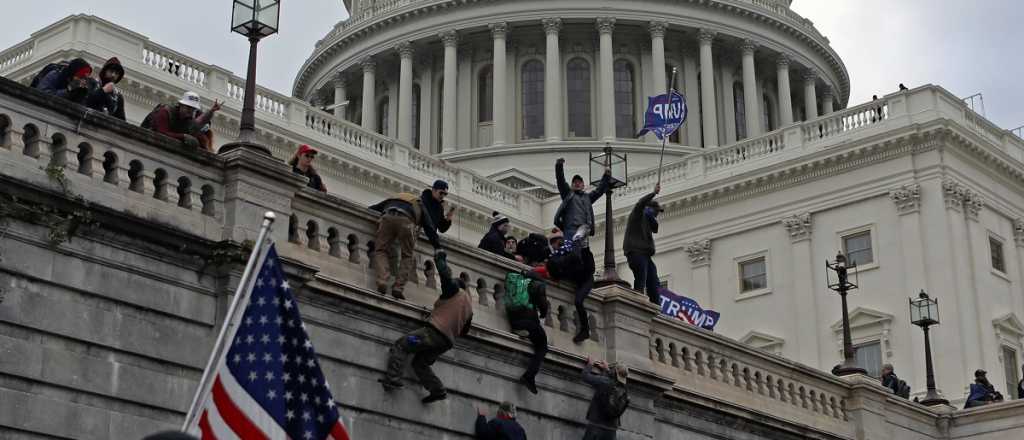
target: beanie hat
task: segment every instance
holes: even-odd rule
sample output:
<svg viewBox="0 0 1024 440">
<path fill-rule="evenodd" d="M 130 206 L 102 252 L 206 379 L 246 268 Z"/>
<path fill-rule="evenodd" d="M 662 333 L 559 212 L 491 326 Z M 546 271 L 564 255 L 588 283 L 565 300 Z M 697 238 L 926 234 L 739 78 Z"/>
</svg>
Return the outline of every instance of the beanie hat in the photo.
<svg viewBox="0 0 1024 440">
<path fill-rule="evenodd" d="M 448 190 L 449 186 L 447 182 L 443 180 L 438 179 L 433 183 L 432 188 L 432 189 L 437 190 Z"/>
<path fill-rule="evenodd" d="M 564 236 L 562 232 L 559 228 L 553 228 L 547 238 L 549 242 L 553 241 L 557 239 L 561 239 L 565 237 Z"/>
<path fill-rule="evenodd" d="M 506 223 L 508 223 L 511 221 L 505 216 L 496 211 L 492 211 L 492 220 L 491 222 L 492 226 L 499 226 Z"/>
<path fill-rule="evenodd" d="M 577 174 L 572 177 L 571 181 L 574 182 L 577 180 L 584 181 L 583 177 L 581 175 Z"/>
</svg>

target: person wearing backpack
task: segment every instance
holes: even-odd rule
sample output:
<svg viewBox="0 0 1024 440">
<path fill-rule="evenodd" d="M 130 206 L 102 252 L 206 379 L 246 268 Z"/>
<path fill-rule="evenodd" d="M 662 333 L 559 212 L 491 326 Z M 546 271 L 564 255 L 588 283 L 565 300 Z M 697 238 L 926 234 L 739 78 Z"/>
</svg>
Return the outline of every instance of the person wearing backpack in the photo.
<svg viewBox="0 0 1024 440">
<path fill-rule="evenodd" d="M 882 368 L 881 382 L 883 386 L 891 390 L 896 395 L 909 400 L 910 389 L 909 385 L 903 380 L 899 379 L 897 375 L 894 372 L 894 367 L 890 364 L 884 364 Z"/>
<path fill-rule="evenodd" d="M 86 99 L 90 92 L 90 87 L 93 83 L 89 81 L 93 68 L 88 62 L 81 58 L 75 58 L 66 64 L 62 63 L 49 64 L 33 79 L 32 86 L 48 94 L 60 97 L 79 104 L 85 104 Z"/>
<path fill-rule="evenodd" d="M 157 106 L 142 122 L 142 127 L 151 129 L 167 136 L 181 141 L 185 146 L 196 149 L 202 148 L 214 153 L 211 139 L 208 127 L 212 120 L 214 113 L 221 109 L 221 103 L 216 100 L 209 110 L 196 117 L 196 114 L 202 112 L 199 95 L 193 92 L 185 92 L 174 108 L 162 104 Z"/>
<path fill-rule="evenodd" d="M 620 422 L 620 418 L 627 408 L 629 403 L 627 384 L 628 369 L 625 365 L 620 363 L 609 366 L 603 361 L 596 362 L 588 358 L 582 372 L 582 380 L 593 387 L 595 391 L 588 408 L 587 417 L 588 424 L 584 435 L 583 440 L 615 440 Z"/>
<path fill-rule="evenodd" d="M 526 387 L 533 395 L 538 393 L 535 380 L 548 350 L 548 341 L 541 320 L 548 316 L 550 305 L 546 296 L 546 284 L 536 272 L 531 271 L 523 273 L 509 273 L 506 278 L 506 290 L 503 301 L 512 332 L 526 332 L 533 348 L 533 353 L 526 370 L 520 379 L 520 383 Z"/>
<path fill-rule="evenodd" d="M 116 89 L 115 85 L 123 79 L 125 71 L 117 57 L 111 57 L 100 70 L 98 82 L 90 78 L 95 84 L 90 87 L 91 91 L 86 98 L 85 105 L 90 108 L 104 113 L 121 120 L 125 120 L 124 99 L 123 95 Z"/>
</svg>

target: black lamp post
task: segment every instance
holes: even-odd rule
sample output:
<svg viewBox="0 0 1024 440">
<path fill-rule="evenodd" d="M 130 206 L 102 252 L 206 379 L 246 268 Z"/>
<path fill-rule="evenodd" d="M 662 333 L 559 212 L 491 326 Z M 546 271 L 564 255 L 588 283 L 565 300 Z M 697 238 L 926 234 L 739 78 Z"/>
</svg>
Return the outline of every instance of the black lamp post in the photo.
<svg viewBox="0 0 1024 440">
<path fill-rule="evenodd" d="M 611 169 L 611 180 L 608 190 L 605 195 L 606 204 L 605 221 L 605 237 L 604 268 L 602 277 L 595 281 L 595 286 L 600 287 L 616 284 L 629 288 L 630 284 L 619 277 L 615 263 L 614 230 L 614 220 L 612 214 L 612 207 L 613 189 L 626 186 L 627 180 L 627 155 L 614 153 L 610 143 L 606 143 L 603 154 L 594 155 L 590 152 L 589 161 L 590 179 L 592 185 L 598 185 L 603 177 L 605 169 Z"/>
<path fill-rule="evenodd" d="M 238 33 L 247 37 L 250 43 L 249 58 L 238 142 L 221 148 L 221 152 L 236 148 L 242 145 L 269 153 L 265 147 L 257 145 L 253 142 L 255 127 L 256 67 L 258 42 L 263 38 L 278 32 L 280 12 L 280 0 L 233 0 L 231 31 Z"/>
<path fill-rule="evenodd" d="M 856 365 L 850 328 L 847 300 L 848 291 L 858 288 L 857 284 L 848 281 L 848 269 L 856 269 L 856 261 L 848 266 L 846 257 L 840 251 L 833 262 L 826 261 L 826 278 L 828 282 L 828 288 L 836 292 L 841 296 L 842 302 L 843 353 L 844 357 L 843 363 L 833 368 L 833 373 L 838 376 L 843 376 L 855 374 L 867 374 L 865 369 Z M 834 283 L 829 271 L 834 271 L 837 279 Z"/>
<path fill-rule="evenodd" d="M 920 403 L 927 406 L 942 405 L 948 405 L 948 401 L 940 396 L 936 389 L 930 345 L 929 330 L 930 326 L 939 324 L 938 300 L 930 298 L 922 289 L 917 299 L 911 298 L 909 300 L 911 323 L 922 328 L 924 333 L 926 372 L 927 394 Z"/>
</svg>

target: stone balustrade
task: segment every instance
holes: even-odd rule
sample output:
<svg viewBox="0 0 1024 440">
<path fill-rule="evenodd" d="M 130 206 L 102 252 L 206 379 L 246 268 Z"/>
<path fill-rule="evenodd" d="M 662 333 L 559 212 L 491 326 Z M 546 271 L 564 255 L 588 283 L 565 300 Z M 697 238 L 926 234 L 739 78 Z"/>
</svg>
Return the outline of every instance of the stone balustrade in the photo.
<svg viewBox="0 0 1024 440">
<path fill-rule="evenodd" d="M 34 40 L 29 40 L 19 44 L 0 53 L 0 75 L 30 60 L 34 51 Z"/>
</svg>

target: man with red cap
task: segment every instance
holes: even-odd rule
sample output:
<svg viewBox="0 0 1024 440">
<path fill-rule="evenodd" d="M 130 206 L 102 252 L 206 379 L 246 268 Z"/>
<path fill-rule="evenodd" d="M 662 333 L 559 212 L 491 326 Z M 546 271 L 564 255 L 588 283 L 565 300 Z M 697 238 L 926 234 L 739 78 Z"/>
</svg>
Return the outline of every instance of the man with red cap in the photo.
<svg viewBox="0 0 1024 440">
<path fill-rule="evenodd" d="M 82 58 L 75 58 L 62 67 L 58 64 L 49 65 L 44 69 L 49 69 L 34 87 L 42 91 L 83 105 L 89 92 L 89 83 L 88 79 L 93 70 L 90 64 Z"/>
<path fill-rule="evenodd" d="M 295 154 L 288 163 L 292 166 L 292 171 L 297 174 L 303 175 L 309 179 L 307 185 L 308 187 L 322 192 L 326 192 L 326 188 L 321 178 L 312 165 L 312 163 L 319 152 L 308 145 L 303 144 L 299 147 Z"/>
</svg>

